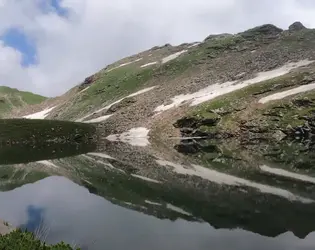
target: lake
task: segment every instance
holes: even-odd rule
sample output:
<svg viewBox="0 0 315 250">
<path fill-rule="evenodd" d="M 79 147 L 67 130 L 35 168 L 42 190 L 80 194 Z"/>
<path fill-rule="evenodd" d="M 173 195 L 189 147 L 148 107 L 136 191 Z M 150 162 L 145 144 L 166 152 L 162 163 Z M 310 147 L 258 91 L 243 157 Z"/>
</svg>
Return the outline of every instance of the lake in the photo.
<svg viewBox="0 0 315 250">
<path fill-rule="evenodd" d="M 233 141 L 223 143 L 218 141 L 204 140 L 199 141 L 189 140 L 177 143 L 172 152 L 164 148 L 169 142 L 139 148 L 122 142 L 113 142 L 103 141 L 97 145 L 93 141 L 64 135 L 73 134 L 67 130 L 59 134 L 63 140 L 40 139 L 22 147 L 20 143 L 4 143 L 0 149 L 0 218 L 9 222 L 16 227 L 26 228 L 48 243 L 66 242 L 84 249 L 201 249 L 235 249 L 239 250 L 260 249 L 278 250 L 285 249 L 315 249 L 315 177 L 312 166 L 314 158 L 311 150 L 313 143 L 297 141 L 272 144 L 262 142 L 258 145 L 248 145 L 244 147 Z M 88 138 L 92 138 L 93 131 L 85 126 L 80 134 L 87 130 Z M 47 140 L 51 143 L 45 148 Z"/>
</svg>

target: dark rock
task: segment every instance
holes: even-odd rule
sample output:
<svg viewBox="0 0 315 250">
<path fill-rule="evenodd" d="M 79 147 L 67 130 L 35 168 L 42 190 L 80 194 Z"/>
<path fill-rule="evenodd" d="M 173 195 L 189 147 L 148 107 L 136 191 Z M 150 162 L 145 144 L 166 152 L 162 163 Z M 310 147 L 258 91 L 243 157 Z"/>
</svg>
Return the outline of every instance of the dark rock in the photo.
<svg viewBox="0 0 315 250">
<path fill-rule="evenodd" d="M 198 122 L 200 121 L 194 117 L 185 117 L 183 118 L 182 118 L 176 121 L 173 125 L 175 128 L 197 128 L 198 126 Z"/>
<path fill-rule="evenodd" d="M 254 39 L 258 38 L 262 36 L 274 37 L 278 35 L 283 32 L 283 30 L 271 24 L 264 24 L 266 25 L 259 26 L 252 29 L 250 29 L 240 34 L 245 38 L 250 39 Z"/>
<path fill-rule="evenodd" d="M 217 125 L 221 118 L 215 114 L 213 113 L 208 113 L 204 116 L 201 116 L 185 117 L 176 121 L 173 125 L 174 127 L 179 128 L 191 128 L 195 129 L 200 127 L 201 126 L 213 126 Z"/>
<path fill-rule="evenodd" d="M 185 135 L 189 135 L 193 133 L 194 131 L 194 129 L 190 128 L 182 128 L 181 127 L 180 132 Z"/>
<path fill-rule="evenodd" d="M 297 99 L 293 100 L 293 104 L 299 107 L 309 107 L 314 105 L 314 102 L 308 99 L 308 98 L 305 98 L 301 99 Z"/>
<path fill-rule="evenodd" d="M 204 137 L 211 138 L 215 138 L 215 135 L 209 132 L 207 132 L 201 131 L 197 129 L 193 132 L 192 136 L 197 137 Z"/>
<path fill-rule="evenodd" d="M 298 31 L 305 29 L 307 28 L 300 22 L 298 21 L 296 22 L 295 22 L 289 26 L 289 31 L 293 32 Z"/>
<path fill-rule="evenodd" d="M 190 144 L 179 144 L 174 146 L 175 149 L 179 152 L 185 154 L 195 154 L 199 152 L 200 150 L 197 144 L 196 143 L 192 143 Z"/>
<path fill-rule="evenodd" d="M 89 86 L 95 82 L 98 78 L 96 74 L 90 76 L 86 78 L 85 78 L 84 82 L 79 86 L 79 90 L 81 90 Z"/>
<path fill-rule="evenodd" d="M 216 126 L 220 120 L 222 118 L 218 117 L 213 117 L 215 118 L 206 118 L 202 119 L 199 123 L 200 125 L 211 126 Z"/>
</svg>

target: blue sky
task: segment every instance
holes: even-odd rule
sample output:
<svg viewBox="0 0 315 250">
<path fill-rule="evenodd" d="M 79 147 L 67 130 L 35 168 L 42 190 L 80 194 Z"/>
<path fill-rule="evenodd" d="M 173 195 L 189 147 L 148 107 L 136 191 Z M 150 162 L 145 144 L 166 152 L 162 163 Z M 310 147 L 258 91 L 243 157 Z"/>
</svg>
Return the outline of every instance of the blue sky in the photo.
<svg viewBox="0 0 315 250">
<path fill-rule="evenodd" d="M 12 47 L 21 52 L 22 56 L 22 60 L 21 65 L 24 67 L 26 67 L 33 64 L 36 64 L 36 47 L 35 43 L 31 39 L 27 37 L 23 31 L 23 30 L 16 28 L 10 28 L 12 29 L 8 29 L 1 37 L 2 42 L 3 41 L 6 46 Z"/>
<path fill-rule="evenodd" d="M 24 68 L 38 63 L 37 58 L 37 53 L 36 44 L 34 40 L 27 36 L 27 34 L 20 28 L 12 27 L 4 32 L 0 37 L 0 38 L 4 43 L 5 46 L 11 47 L 19 51 L 22 55 L 22 59 L 21 64 Z M 57 14 L 58 16 L 62 17 L 67 18 L 68 14 L 68 10 L 61 7 L 60 4 L 61 0 L 43 0 L 39 2 L 40 8 L 43 13 L 53 12 Z"/>
<path fill-rule="evenodd" d="M 174 45 L 186 42 L 202 41 L 206 37 L 211 34 L 239 32 L 249 28 L 267 23 L 272 23 L 282 28 L 286 28 L 295 21 L 299 20 L 307 27 L 315 28 L 315 0 L 267 0 L 263 1 L 241 0 L 151 0 L 147 1 L 141 0 L 8 0 L 0 0 L 0 86 L 3 85 L 33 92 L 50 97 L 62 94 L 81 82 L 88 76 L 116 61 L 125 57 L 155 46 L 170 43 Z M 21 62 L 17 61 L 22 57 Z"/>
</svg>

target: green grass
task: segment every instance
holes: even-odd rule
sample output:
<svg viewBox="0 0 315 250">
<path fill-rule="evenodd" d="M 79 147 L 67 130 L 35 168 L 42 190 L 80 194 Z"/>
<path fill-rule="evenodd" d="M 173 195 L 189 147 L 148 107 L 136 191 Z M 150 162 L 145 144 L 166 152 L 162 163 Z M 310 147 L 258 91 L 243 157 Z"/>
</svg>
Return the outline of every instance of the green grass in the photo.
<svg viewBox="0 0 315 250">
<path fill-rule="evenodd" d="M 59 243 L 55 245 L 48 245 L 44 243 L 37 239 L 36 238 L 33 233 L 23 231 L 19 229 L 3 236 L 0 236 L 0 249 L 3 250 L 73 250 L 73 249 L 70 245 L 63 242 Z M 75 249 L 79 250 L 79 248 Z"/>
<path fill-rule="evenodd" d="M 212 58 L 217 57 L 226 50 L 234 47 L 243 41 L 241 36 L 235 35 L 237 36 L 232 36 L 209 40 L 195 48 L 190 49 L 179 57 L 157 67 L 141 68 L 138 65 L 134 64 L 127 65 L 123 67 L 114 69 L 108 73 L 105 69 L 100 71 L 95 75 L 96 79 L 90 87 L 78 97 L 76 96 L 71 102 L 71 106 L 67 105 L 67 107 L 60 113 L 58 118 L 65 119 L 74 119 L 94 111 L 102 107 L 143 88 L 151 86 L 157 82 L 162 82 L 169 81 L 181 75 L 185 72 L 192 72 L 200 70 L 200 65 L 205 63 Z"/>
<path fill-rule="evenodd" d="M 64 112 L 59 116 L 62 118 L 71 119 L 77 117 L 78 114 L 87 113 L 99 108 L 107 103 L 110 103 L 136 91 L 139 89 L 144 87 L 146 82 L 152 79 L 152 74 L 153 70 L 149 68 L 147 69 L 138 69 L 131 65 L 129 65 L 124 67 L 115 69 L 109 72 L 101 71 L 98 74 L 97 79 L 90 88 L 83 93 L 80 97 L 73 100 L 69 109 Z"/>
<path fill-rule="evenodd" d="M 210 101 L 197 106 L 191 110 L 188 116 L 197 117 L 206 117 L 213 112 L 218 112 L 223 114 L 220 122 L 216 127 L 207 129 L 203 126 L 202 131 L 232 131 L 239 127 L 239 122 L 243 119 L 253 119 L 254 117 L 265 120 L 270 123 L 272 129 L 274 122 L 270 121 L 268 117 L 263 117 L 262 114 L 271 109 L 280 105 L 286 107 L 283 111 L 284 113 L 282 118 L 278 125 L 284 128 L 288 125 L 296 126 L 301 125 L 304 121 L 292 119 L 292 116 L 297 115 L 301 116 L 309 114 L 314 111 L 313 107 L 304 108 L 306 107 L 298 108 L 293 105 L 287 105 L 292 98 L 291 97 L 281 100 L 265 104 L 264 107 L 258 109 L 252 106 L 255 102 L 264 96 L 308 83 L 308 78 L 312 79 L 315 73 L 314 71 L 310 71 L 304 70 L 305 71 L 294 72 L 259 83 L 250 86 L 216 98 Z M 314 91 L 311 91 L 297 96 L 304 97 L 315 98 Z M 247 117 L 243 117 L 244 112 L 242 110 L 248 111 Z"/>
<path fill-rule="evenodd" d="M 38 104 L 46 100 L 48 98 L 28 92 L 22 91 L 4 86 L 0 86 L 0 117 L 3 117 L 14 108 L 18 108 L 23 106 L 28 105 Z"/>
</svg>

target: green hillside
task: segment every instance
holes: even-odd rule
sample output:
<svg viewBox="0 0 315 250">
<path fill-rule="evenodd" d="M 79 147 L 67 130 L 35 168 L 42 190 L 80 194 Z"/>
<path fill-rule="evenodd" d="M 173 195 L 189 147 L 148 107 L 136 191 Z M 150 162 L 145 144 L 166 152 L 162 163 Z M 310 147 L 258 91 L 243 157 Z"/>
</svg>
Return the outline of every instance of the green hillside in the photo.
<svg viewBox="0 0 315 250">
<path fill-rule="evenodd" d="M 0 86 L 0 118 L 4 116 L 7 113 L 11 111 L 15 108 L 20 108 L 24 107 L 28 105 L 38 104 L 46 100 L 48 98 L 38 95 L 34 94 L 30 92 L 20 91 L 19 90 L 4 86 Z"/>
</svg>

